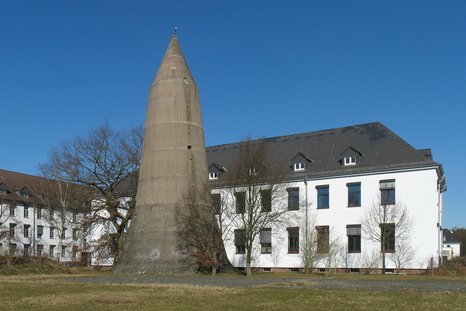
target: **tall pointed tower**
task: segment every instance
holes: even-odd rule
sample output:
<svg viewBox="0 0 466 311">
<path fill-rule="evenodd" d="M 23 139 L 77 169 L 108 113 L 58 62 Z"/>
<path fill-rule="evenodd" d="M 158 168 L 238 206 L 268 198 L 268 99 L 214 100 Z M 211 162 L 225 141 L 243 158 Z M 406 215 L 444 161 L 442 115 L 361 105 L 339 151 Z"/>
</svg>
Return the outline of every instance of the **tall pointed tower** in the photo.
<svg viewBox="0 0 466 311">
<path fill-rule="evenodd" d="M 198 90 L 178 42 L 176 34 L 172 37 L 156 76 L 151 85 L 146 120 L 141 165 L 140 169 L 135 212 L 128 234 L 121 261 L 115 271 L 122 273 L 158 273 L 187 271 L 190 267 L 178 248 L 178 230 L 175 216 L 177 207 L 186 199 L 189 191 L 200 192 L 207 182 L 208 171 Z"/>
</svg>

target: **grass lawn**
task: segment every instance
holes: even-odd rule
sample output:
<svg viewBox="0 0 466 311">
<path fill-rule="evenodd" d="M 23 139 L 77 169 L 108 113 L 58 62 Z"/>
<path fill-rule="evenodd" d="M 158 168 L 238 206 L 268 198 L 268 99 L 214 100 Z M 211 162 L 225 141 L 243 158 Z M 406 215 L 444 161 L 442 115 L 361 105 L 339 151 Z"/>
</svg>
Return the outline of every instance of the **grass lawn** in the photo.
<svg viewBox="0 0 466 311">
<path fill-rule="evenodd" d="M 332 290 L 295 288 L 292 286 L 278 287 L 231 288 L 179 285 L 145 285 L 70 283 L 65 280 L 71 275 L 21 275 L 19 276 L 0 276 L 0 310 L 160 310 L 307 310 L 436 310 L 466 310 L 466 293 L 450 292 L 446 291 L 436 292 L 414 290 L 405 292 L 399 291 L 349 290 Z"/>
</svg>

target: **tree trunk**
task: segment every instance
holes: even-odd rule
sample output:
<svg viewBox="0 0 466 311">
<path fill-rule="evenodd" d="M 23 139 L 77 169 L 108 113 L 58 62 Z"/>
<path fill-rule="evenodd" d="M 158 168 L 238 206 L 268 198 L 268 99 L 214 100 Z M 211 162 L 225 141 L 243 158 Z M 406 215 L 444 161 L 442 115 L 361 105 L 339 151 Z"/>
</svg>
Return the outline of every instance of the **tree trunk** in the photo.
<svg viewBox="0 0 466 311">
<path fill-rule="evenodd" d="M 252 276 L 251 265 L 251 249 L 247 249 L 246 260 L 246 275 L 247 277 L 251 277 Z"/>
</svg>

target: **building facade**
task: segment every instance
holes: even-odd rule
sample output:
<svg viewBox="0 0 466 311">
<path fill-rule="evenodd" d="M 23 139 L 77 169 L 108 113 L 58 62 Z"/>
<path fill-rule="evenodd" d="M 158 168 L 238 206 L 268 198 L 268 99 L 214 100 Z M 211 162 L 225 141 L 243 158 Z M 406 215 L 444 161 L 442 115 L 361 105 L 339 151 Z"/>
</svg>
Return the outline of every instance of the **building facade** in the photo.
<svg viewBox="0 0 466 311">
<path fill-rule="evenodd" d="M 442 259 L 442 217 L 443 207 L 442 196 L 446 186 L 442 166 L 433 160 L 429 149 L 416 150 L 381 123 L 370 123 L 328 130 L 262 139 L 248 143 L 259 146 L 263 156 L 263 163 L 254 167 L 242 167 L 252 174 L 260 174 L 263 169 L 272 167 L 280 171 L 281 184 L 266 213 L 280 212 L 279 219 L 268 223 L 261 229 L 253 243 L 252 267 L 266 271 L 303 269 L 306 258 L 311 257 L 312 268 L 317 269 L 333 268 L 355 270 L 381 268 L 381 254 L 385 253 L 385 269 L 423 269 L 439 265 Z M 232 177 L 240 166 L 237 162 L 245 142 L 208 147 L 207 151 L 209 168 L 209 177 L 216 209 L 223 212 L 220 218 L 227 253 L 232 264 L 237 267 L 245 267 L 245 256 L 244 223 L 237 220 L 244 218 L 245 211 L 237 208 L 249 204 L 251 185 L 243 184 L 243 189 L 232 181 Z M 369 216 L 377 208 L 387 214 L 385 220 L 370 223 Z M 260 200 L 270 200 L 270 195 L 263 196 L 269 188 L 266 181 L 253 186 L 258 188 Z"/>
<path fill-rule="evenodd" d="M 57 186 L 45 178 L 8 171 L 0 169 L 0 255 L 13 256 L 29 256 L 48 257 L 61 262 L 81 262 L 85 264 L 90 262 L 90 253 L 88 249 L 87 233 L 82 224 L 86 213 L 81 209 L 68 209 L 56 202 L 57 197 L 51 200 L 50 188 Z"/>
</svg>

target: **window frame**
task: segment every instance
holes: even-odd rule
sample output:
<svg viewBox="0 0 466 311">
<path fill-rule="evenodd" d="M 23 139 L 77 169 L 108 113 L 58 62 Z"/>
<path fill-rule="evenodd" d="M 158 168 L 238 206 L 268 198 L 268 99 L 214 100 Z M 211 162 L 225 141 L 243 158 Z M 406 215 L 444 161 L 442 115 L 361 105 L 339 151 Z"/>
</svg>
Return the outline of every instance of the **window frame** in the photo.
<svg viewBox="0 0 466 311">
<path fill-rule="evenodd" d="M 272 210 L 272 191 L 269 189 L 263 189 L 259 191 L 260 195 L 261 205 L 261 212 L 271 212 Z"/>
<path fill-rule="evenodd" d="M 314 227 L 316 228 L 317 245 L 316 250 L 317 254 L 329 254 L 330 250 L 330 233 L 329 226 L 327 225 L 322 225 Z"/>
<path fill-rule="evenodd" d="M 329 185 L 318 185 L 317 187 L 316 185 L 317 195 L 317 209 L 329 209 L 330 207 L 330 189 Z M 322 191 L 326 191 L 326 193 L 324 192 Z M 323 204 L 326 203 L 326 205 Z"/>
<path fill-rule="evenodd" d="M 298 171 L 302 171 L 306 170 L 306 166 L 304 162 L 295 162 L 293 165 L 293 171 L 297 172 Z"/>
<path fill-rule="evenodd" d="M 357 183 L 347 183 L 348 201 L 348 207 L 361 207 L 361 183 L 359 182 L 355 182 Z M 352 187 L 358 187 L 358 190 L 356 191 L 351 191 Z M 356 202 L 354 202 L 354 198 L 355 196 L 357 197 Z"/>
<path fill-rule="evenodd" d="M 219 175 L 218 172 L 209 172 L 209 180 L 217 180 L 219 176 L 217 175 Z"/>
<path fill-rule="evenodd" d="M 287 210 L 290 211 L 295 211 L 299 210 L 300 196 L 300 191 L 299 187 L 291 187 L 286 189 L 288 194 L 288 205 Z"/>
<path fill-rule="evenodd" d="M 299 254 L 300 250 L 299 239 L 299 227 L 287 227 L 288 239 L 288 254 Z"/>
<path fill-rule="evenodd" d="M 378 226 L 380 226 L 381 234 L 380 233 L 381 240 L 381 252 L 388 253 L 395 253 L 396 249 L 396 236 L 395 229 L 396 231 L 395 223 L 383 223 Z M 388 237 L 385 237 L 386 234 L 388 234 Z M 383 245 L 382 244 L 385 244 L 385 247 L 382 247 Z M 386 230 L 383 228 L 387 227 L 387 229 Z"/>
<path fill-rule="evenodd" d="M 261 250 L 261 254 L 271 254 L 272 252 L 272 228 L 264 228 L 260 230 L 259 238 L 260 240 Z M 263 236 L 262 232 L 270 232 L 268 238 L 264 237 Z M 264 240 L 271 240 L 268 242 L 264 242 Z"/>
<path fill-rule="evenodd" d="M 362 225 L 358 224 L 347 225 L 346 227 L 347 231 L 347 237 L 348 241 L 347 248 L 347 253 L 361 253 L 361 226 Z M 353 234 L 348 233 L 349 229 L 359 229 L 359 234 Z"/>
<path fill-rule="evenodd" d="M 395 205 L 396 203 L 396 180 L 394 179 L 388 179 L 386 180 L 380 180 L 379 182 L 380 196 L 380 204 L 384 206 L 385 205 Z"/>
<path fill-rule="evenodd" d="M 234 192 L 235 200 L 235 210 L 236 214 L 244 214 L 246 210 L 246 192 L 244 191 Z"/>
<path fill-rule="evenodd" d="M 245 230 L 243 229 L 235 229 L 234 232 L 234 240 L 235 250 L 235 254 L 245 254 L 246 252 L 246 243 Z"/>
</svg>

